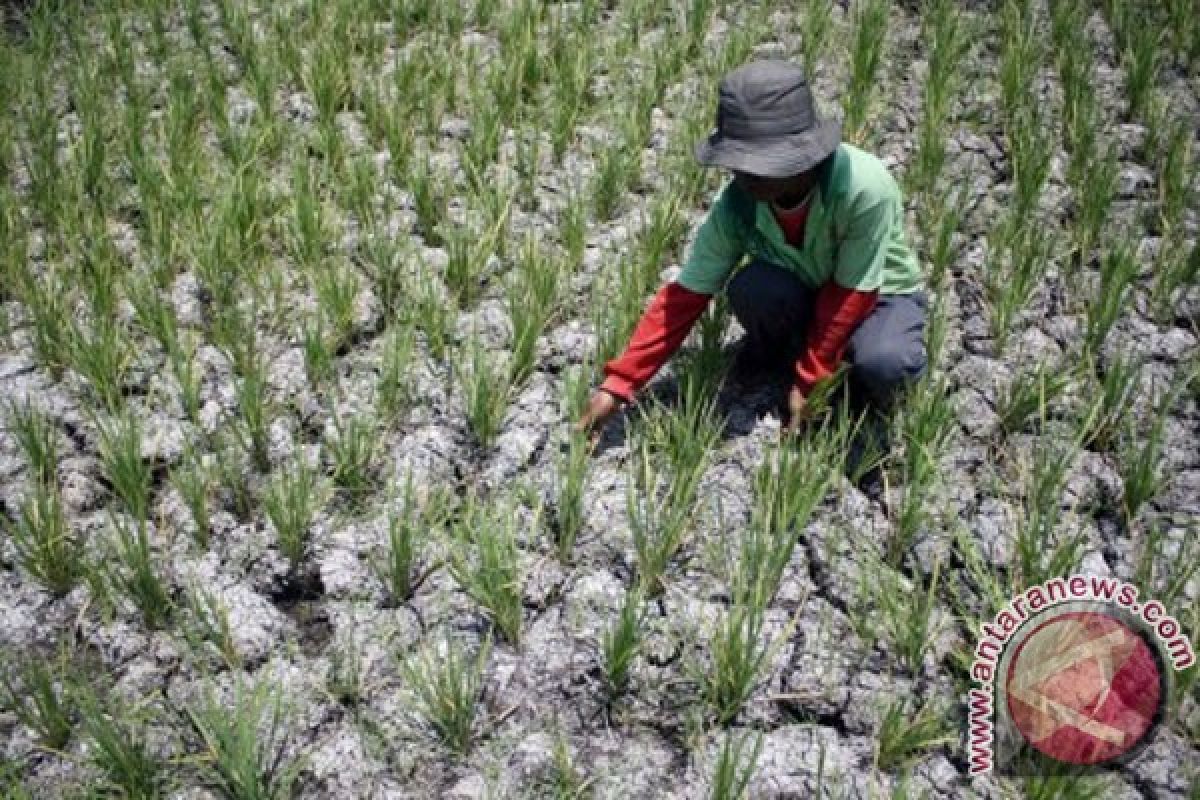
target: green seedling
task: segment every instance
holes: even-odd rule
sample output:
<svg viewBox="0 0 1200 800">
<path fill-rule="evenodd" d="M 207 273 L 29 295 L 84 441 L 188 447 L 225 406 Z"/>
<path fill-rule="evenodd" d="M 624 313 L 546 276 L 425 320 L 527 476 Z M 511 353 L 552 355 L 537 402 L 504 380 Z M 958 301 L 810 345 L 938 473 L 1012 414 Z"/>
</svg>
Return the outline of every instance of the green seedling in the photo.
<svg viewBox="0 0 1200 800">
<path fill-rule="evenodd" d="M 400 663 L 401 672 L 414 695 L 419 708 L 442 742 L 452 753 L 462 756 L 469 750 L 483 686 L 484 672 L 491 650 L 491 639 L 486 639 L 474 659 L 470 659 L 459 645 L 446 641 L 440 653 L 427 652 L 419 656 L 414 655 Z"/>
<path fill-rule="evenodd" d="M 359 707 L 363 700 L 365 691 L 362 659 L 360 647 L 352 640 L 347 643 L 331 648 L 329 672 L 325 676 L 325 689 L 336 702 L 345 707 L 352 709 Z"/>
<path fill-rule="evenodd" d="M 1156 83 L 1161 61 L 1160 48 L 1164 34 L 1161 28 L 1153 24 L 1135 24 L 1130 26 L 1127 45 L 1122 55 L 1122 62 L 1126 73 L 1125 88 L 1127 100 L 1127 114 L 1130 119 L 1142 119 L 1146 111 L 1150 95 Z"/>
<path fill-rule="evenodd" d="M 304 358 L 305 370 L 309 385 L 314 393 L 321 393 L 323 388 L 335 383 L 337 373 L 334 354 L 323 322 L 319 319 L 304 322 L 301 331 L 302 349 Z"/>
<path fill-rule="evenodd" d="M 958 738 L 955 728 L 944 712 L 927 703 L 913 712 L 907 699 L 899 699 L 891 703 L 885 712 L 880 726 L 875 761 L 877 768 L 890 772 L 908 767 L 922 758 L 933 749 L 957 742 Z"/>
<path fill-rule="evenodd" d="M 1082 534 L 1061 538 L 1057 536 L 1062 510 L 1061 496 L 1066 473 L 1076 454 L 1074 447 L 1065 447 L 1051 443 L 1038 445 L 1032 466 L 1025 479 L 1022 515 L 1016 530 L 1016 568 L 1020 583 L 1016 588 L 1023 589 L 1053 577 L 1068 574 L 1078 566 L 1086 542 Z"/>
<path fill-rule="evenodd" d="M 54 751 L 61 751 L 71 739 L 75 714 L 71 691 L 75 676 L 69 674 L 66 659 L 60 658 L 57 663 L 31 654 L 0 666 L 0 706 L 12 712 L 19 722 L 35 732 L 43 746 Z"/>
<path fill-rule="evenodd" d="M 323 487 L 319 484 L 317 471 L 302 458 L 296 458 L 291 465 L 276 474 L 269 485 L 263 498 L 263 509 L 275 530 L 281 552 L 288 561 L 290 569 L 294 574 L 300 570 L 309 551 L 312 523 L 323 502 Z"/>
<path fill-rule="evenodd" d="M 268 390 L 266 368 L 261 352 L 255 348 L 247 352 L 235 383 L 235 393 L 239 412 L 234 421 L 240 443 L 259 471 L 264 472 L 270 470 L 269 441 L 269 430 L 274 414 L 274 406 L 267 394 Z"/>
<path fill-rule="evenodd" d="M 383 341 L 379 378 L 376 385 L 377 407 L 385 420 L 396 420 L 416 403 L 416 390 L 411 374 L 413 367 L 416 341 L 413 327 L 405 322 L 391 328 Z"/>
<path fill-rule="evenodd" d="M 628 686 L 631 668 L 640 646 L 642 625 L 645 619 L 645 599 L 640 586 L 627 591 L 617 618 L 602 637 L 601 646 L 603 657 L 604 672 L 610 698 L 614 698 L 626 690 Z"/>
<path fill-rule="evenodd" d="M 76 322 L 69 323 L 66 341 L 67 353 L 70 366 L 85 378 L 91 388 L 106 410 L 112 413 L 118 412 L 124 405 L 123 387 L 128 367 L 132 360 L 133 348 L 128 337 L 120 326 L 106 317 L 89 327 Z"/>
<path fill-rule="evenodd" d="M 720 725 L 728 725 L 738 714 L 753 692 L 761 676 L 763 669 L 777 650 L 789 637 L 796 620 L 790 622 L 786 631 L 775 639 L 774 644 L 763 640 L 764 609 L 735 604 L 731 606 L 717 625 L 710 643 L 711 663 L 708 670 L 700 679 L 701 694 Z"/>
<path fill-rule="evenodd" d="M 8 406 L 8 429 L 13 433 L 24 456 L 31 474 L 36 484 L 51 489 L 56 486 L 56 477 L 58 457 L 58 438 L 55 425 L 45 413 L 34 408 L 27 400 L 19 405 L 15 400 L 10 400 Z"/>
<path fill-rule="evenodd" d="M 906 445 L 901 467 L 901 478 L 904 488 L 904 494 L 898 512 L 893 520 L 893 534 L 888 543 L 887 562 L 893 566 L 899 566 L 905 553 L 907 553 L 921 525 L 931 517 L 926 503 L 931 488 L 939 475 L 938 460 L 955 425 L 954 411 L 950 404 L 944 379 L 922 381 L 910 396 L 902 428 Z"/>
<path fill-rule="evenodd" d="M 473 336 L 470 340 L 466 357 L 469 361 L 469 368 L 459 373 L 458 380 L 466 402 L 467 422 L 478 446 L 484 450 L 493 444 L 498 433 L 511 395 L 508 370 L 495 364 L 492 356 L 487 353 L 479 337 Z"/>
<path fill-rule="evenodd" d="M 725 736 L 715 767 L 712 782 L 711 800 L 739 800 L 747 796 L 747 790 L 762 748 L 763 737 L 760 731 L 747 732 L 740 736 L 731 731 Z M 752 737 L 754 741 L 750 754 L 745 753 L 747 743 Z"/>
<path fill-rule="evenodd" d="M 1000 430 L 1009 435 L 1027 430 L 1033 420 L 1043 426 L 1048 417 L 1048 407 L 1061 396 L 1070 382 L 1070 374 L 1047 363 L 1040 363 L 1033 371 L 1021 371 L 1012 382 L 997 405 L 998 422 Z"/>
<path fill-rule="evenodd" d="M 89 686 L 72 693 L 80 713 L 81 726 L 93 746 L 89 750 L 89 760 L 102 774 L 105 788 L 117 795 L 134 800 L 155 800 L 165 796 L 166 776 L 163 766 L 151 755 L 144 733 L 145 720 L 124 718 L 118 714 L 116 699 L 101 700 Z"/>
<path fill-rule="evenodd" d="M 233 671 L 241 670 L 244 666 L 243 659 L 237 648 L 228 608 L 216 593 L 204 588 L 193 586 L 185 590 L 185 600 L 189 615 L 180 627 L 192 653 L 197 654 L 208 647 L 214 650 L 226 667 Z"/>
<path fill-rule="evenodd" d="M 451 574 L 468 595 L 485 609 L 491 622 L 509 644 L 515 648 L 520 646 L 523 623 L 522 586 L 520 567 L 520 551 L 516 542 L 515 517 L 511 509 L 483 508 L 477 499 L 469 500 L 453 530 L 456 545 L 451 553 L 449 565 Z"/>
<path fill-rule="evenodd" d="M 1113 357 L 1102 371 L 1089 360 L 1087 369 L 1093 389 L 1089 394 L 1093 399 L 1090 405 L 1085 407 L 1079 419 L 1077 430 L 1082 446 L 1100 451 L 1112 451 L 1118 443 L 1122 426 L 1139 386 L 1144 361 L 1140 359 L 1119 354 Z"/>
<path fill-rule="evenodd" d="M 148 520 L 150 499 L 151 471 L 141 452 L 142 442 L 140 423 L 134 414 L 128 413 L 99 427 L 99 449 L 108 482 L 116 498 L 124 510 L 139 524 Z"/>
<path fill-rule="evenodd" d="M 1181 374 L 1181 380 L 1176 380 L 1163 394 L 1154 410 L 1150 426 L 1144 437 L 1138 437 L 1132 429 L 1123 439 L 1118 463 L 1124 488 L 1123 513 L 1127 523 L 1131 524 L 1142 507 L 1160 493 L 1168 480 L 1163 472 L 1162 453 L 1164 442 L 1166 422 L 1186 383 Z"/>
<path fill-rule="evenodd" d="M 445 492 L 435 491 L 422 502 L 417 499 L 412 474 L 406 475 L 402 510 L 388 513 L 388 544 L 384 556 L 373 563 L 373 569 L 386 590 L 391 604 L 396 605 L 407 602 L 440 564 L 435 561 L 423 564 L 422 553 L 432 532 L 442 529 L 449 520 L 451 513 L 449 498 Z"/>
<path fill-rule="evenodd" d="M 390 322 L 400 314 L 404 298 L 405 278 L 405 263 L 398 245 L 394 239 L 378 229 L 369 229 L 361 246 L 363 251 L 362 264 L 371 282 L 372 288 L 380 304 L 384 318 Z"/>
<path fill-rule="evenodd" d="M 823 62 L 830 43 L 830 35 L 832 31 L 832 16 L 833 2 L 829 0 L 806 0 L 805 12 L 802 18 L 802 31 L 803 64 L 805 75 L 815 77 L 818 65 Z"/>
<path fill-rule="evenodd" d="M 1085 346 L 1090 353 L 1099 354 L 1110 331 L 1124 310 L 1129 298 L 1133 293 L 1139 269 L 1137 258 L 1129 245 L 1123 240 L 1114 244 L 1111 250 L 1102 257 L 1099 283 L 1091 302 L 1087 304 L 1087 314 L 1084 338 Z"/>
<path fill-rule="evenodd" d="M 199 743 L 203 757 L 201 764 L 206 777 L 232 800 L 282 800 L 292 796 L 304 759 L 288 755 L 288 716 L 283 704 L 282 692 L 264 679 L 249 688 L 239 678 L 234 684 L 234 701 L 229 707 L 209 689 L 204 696 L 185 707 L 183 713 Z"/>
<path fill-rule="evenodd" d="M 144 625 L 151 630 L 163 630 L 170 619 L 174 608 L 170 590 L 161 575 L 150 545 L 146 524 L 129 525 L 115 518 L 112 542 L 115 561 L 96 566 L 108 583 L 119 591 L 139 609 Z"/>
<path fill-rule="evenodd" d="M 344 420 L 335 415 L 333 436 L 326 438 L 326 447 L 333 461 L 332 483 L 339 490 L 347 495 L 352 505 L 358 505 L 377 484 L 372 467 L 378 444 L 376 422 L 364 415 L 356 415 Z"/>
<path fill-rule="evenodd" d="M 571 563 L 576 540 L 584 524 L 584 510 L 583 495 L 590 462 L 590 447 L 584 434 L 572 432 L 567 444 L 566 452 L 558 460 L 557 498 L 554 505 L 552 522 L 555 544 L 559 559 L 564 564 Z"/>
<path fill-rule="evenodd" d="M 881 568 L 875 571 L 878 579 L 876 600 L 882 613 L 883 621 L 902 664 L 913 676 L 919 676 L 923 671 L 926 652 L 933 641 L 940 632 L 935 616 L 941 564 L 939 559 L 935 564 L 926 586 L 922 586 L 925 580 L 917 581 L 911 590 L 907 590 L 897 572 L 888 568 Z"/>
<path fill-rule="evenodd" d="M 359 285 L 357 274 L 342 262 L 338 261 L 331 264 L 326 262 L 317 268 L 315 277 L 316 293 L 322 319 L 333 337 L 333 351 L 338 352 L 348 345 L 353 335 L 355 326 L 355 302 L 358 295 Z"/>
<path fill-rule="evenodd" d="M 878 84 L 878 73 L 884 57 L 889 20 L 889 6 L 884 0 L 860 0 L 855 5 L 850 77 L 845 104 L 845 126 L 851 141 L 863 142 L 867 134 L 866 124 Z"/>
</svg>

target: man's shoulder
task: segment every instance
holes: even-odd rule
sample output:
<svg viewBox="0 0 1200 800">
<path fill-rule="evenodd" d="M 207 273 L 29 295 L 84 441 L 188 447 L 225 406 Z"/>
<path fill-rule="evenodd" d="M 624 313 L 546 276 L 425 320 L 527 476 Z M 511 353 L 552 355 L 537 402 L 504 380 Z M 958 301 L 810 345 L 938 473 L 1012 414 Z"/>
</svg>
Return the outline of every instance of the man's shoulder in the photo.
<svg viewBox="0 0 1200 800">
<path fill-rule="evenodd" d="M 885 163 L 876 155 L 844 141 L 839 147 L 840 157 L 835 164 L 832 181 L 835 185 L 835 193 L 844 197 L 849 202 L 856 206 L 871 205 L 886 200 L 900 200 L 899 186 Z"/>
</svg>

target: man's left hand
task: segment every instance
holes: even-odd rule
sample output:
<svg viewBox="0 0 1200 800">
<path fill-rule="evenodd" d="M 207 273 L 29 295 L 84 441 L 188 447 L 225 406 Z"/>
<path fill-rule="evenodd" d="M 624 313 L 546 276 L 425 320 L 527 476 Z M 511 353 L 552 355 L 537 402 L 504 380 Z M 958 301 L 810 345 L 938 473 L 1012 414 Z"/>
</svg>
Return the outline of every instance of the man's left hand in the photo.
<svg viewBox="0 0 1200 800">
<path fill-rule="evenodd" d="M 784 434 L 793 434 L 797 432 L 802 424 L 807 418 L 809 412 L 806 395 L 796 386 L 792 386 L 789 391 L 787 404 L 789 413 L 789 418 L 783 429 Z"/>
</svg>

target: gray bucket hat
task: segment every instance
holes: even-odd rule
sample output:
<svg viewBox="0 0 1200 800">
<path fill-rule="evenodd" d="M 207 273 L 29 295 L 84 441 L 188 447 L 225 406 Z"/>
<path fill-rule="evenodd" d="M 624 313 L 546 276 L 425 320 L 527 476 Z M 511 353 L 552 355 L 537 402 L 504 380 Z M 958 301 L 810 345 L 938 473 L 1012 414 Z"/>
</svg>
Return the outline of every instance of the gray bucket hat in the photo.
<svg viewBox="0 0 1200 800">
<path fill-rule="evenodd" d="M 763 60 L 749 63 L 730 72 L 720 81 L 716 129 L 696 145 L 695 154 L 700 163 L 709 166 L 719 166 L 764 177 L 788 177 L 808 170 L 834 152 L 841 141 L 841 121 L 825 120 L 819 116 L 802 69 L 787 61 Z"/>
</svg>

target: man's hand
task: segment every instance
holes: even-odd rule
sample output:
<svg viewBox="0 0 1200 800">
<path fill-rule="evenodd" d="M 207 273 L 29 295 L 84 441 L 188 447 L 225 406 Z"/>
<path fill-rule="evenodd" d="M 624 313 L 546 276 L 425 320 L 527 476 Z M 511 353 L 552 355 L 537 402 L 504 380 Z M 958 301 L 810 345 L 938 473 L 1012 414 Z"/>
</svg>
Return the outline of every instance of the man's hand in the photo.
<svg viewBox="0 0 1200 800">
<path fill-rule="evenodd" d="M 576 431 L 588 433 L 589 437 L 589 445 L 594 447 L 604 427 L 613 416 L 624 406 L 625 402 L 609 392 L 602 390 L 596 390 L 592 395 L 585 410 L 576 426 Z"/>
<path fill-rule="evenodd" d="M 797 386 L 792 386 L 789 392 L 787 402 L 789 414 L 789 418 L 783 428 L 783 433 L 788 435 L 796 433 L 809 414 L 809 407 L 806 396 Z"/>
</svg>

